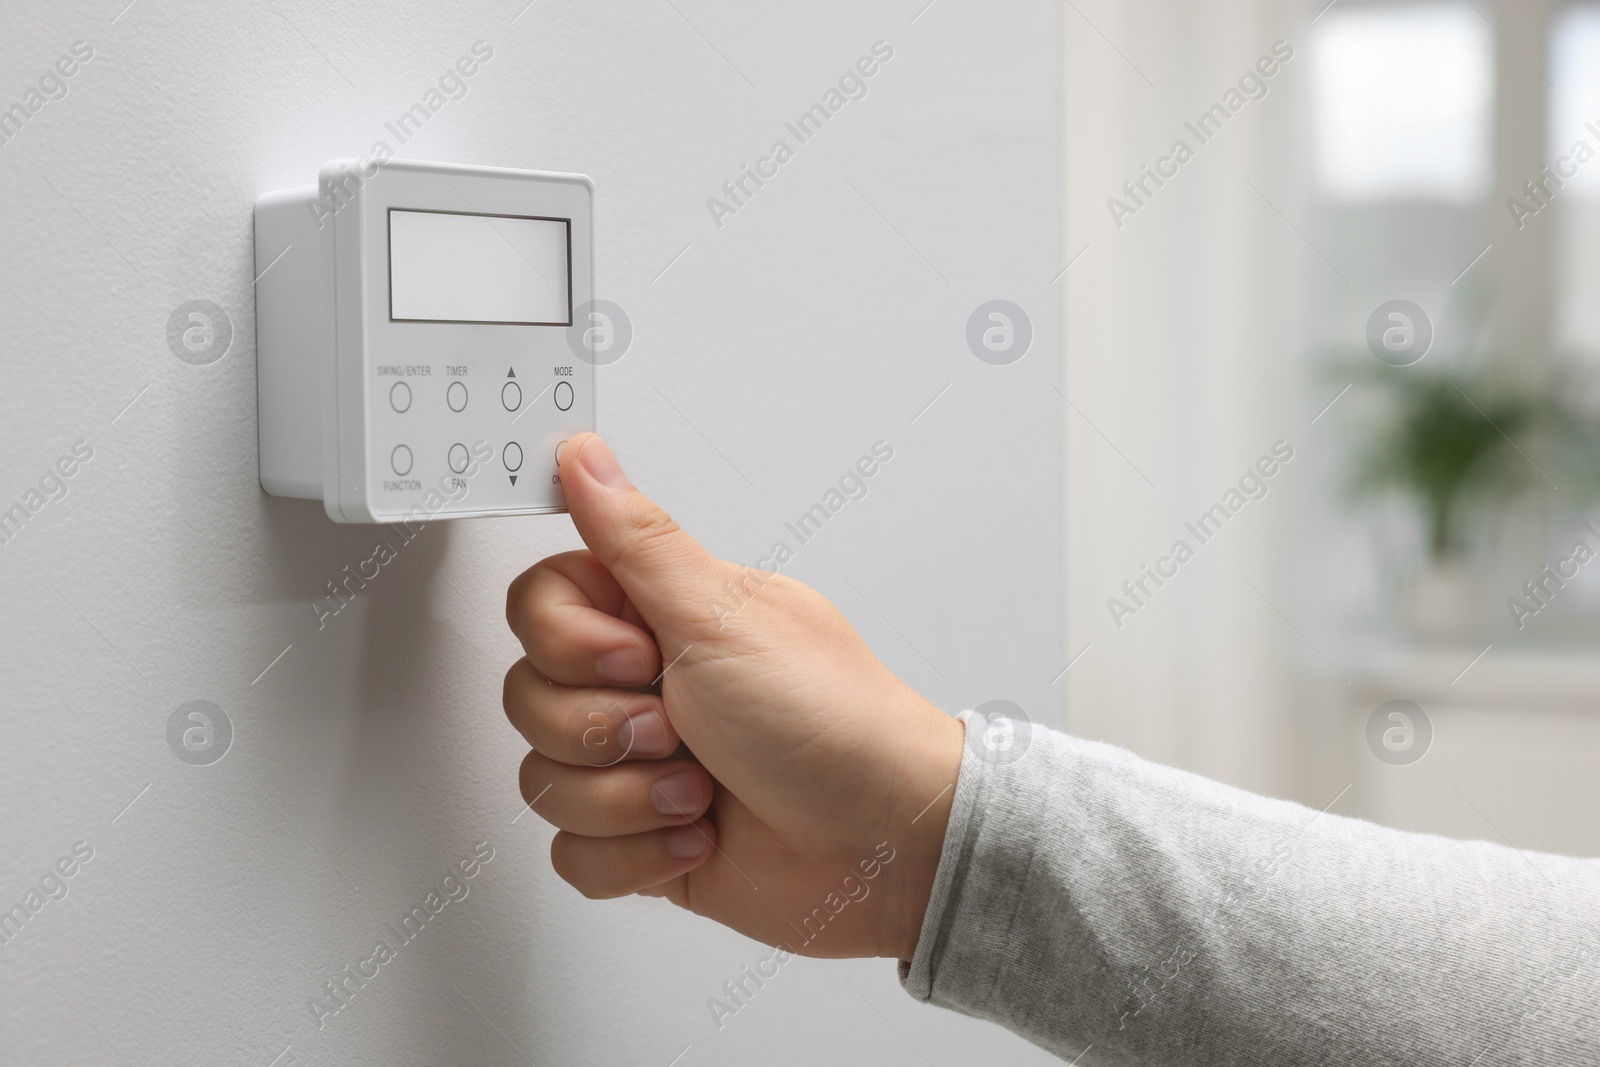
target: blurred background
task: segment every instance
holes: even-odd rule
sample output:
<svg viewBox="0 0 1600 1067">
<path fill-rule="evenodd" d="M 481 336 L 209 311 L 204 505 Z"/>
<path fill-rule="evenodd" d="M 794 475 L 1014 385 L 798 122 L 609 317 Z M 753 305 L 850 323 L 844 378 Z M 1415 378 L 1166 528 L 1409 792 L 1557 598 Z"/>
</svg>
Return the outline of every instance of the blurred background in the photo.
<svg viewBox="0 0 1600 1067">
<path fill-rule="evenodd" d="M 1072 3 L 1065 6 L 1067 312 L 1069 625 L 1068 721 L 1072 728 L 1244 786 L 1392 825 L 1581 855 L 1600 853 L 1600 577 L 1593 409 L 1600 344 L 1600 5 L 1521 0 Z M 1253 480 L 1211 524 L 1189 528 L 1279 441 L 1294 449 L 1256 500 Z M 1196 550 L 1192 561 L 1160 563 L 1183 538 Z M 1177 576 L 1137 584 L 1148 565 Z"/>
</svg>

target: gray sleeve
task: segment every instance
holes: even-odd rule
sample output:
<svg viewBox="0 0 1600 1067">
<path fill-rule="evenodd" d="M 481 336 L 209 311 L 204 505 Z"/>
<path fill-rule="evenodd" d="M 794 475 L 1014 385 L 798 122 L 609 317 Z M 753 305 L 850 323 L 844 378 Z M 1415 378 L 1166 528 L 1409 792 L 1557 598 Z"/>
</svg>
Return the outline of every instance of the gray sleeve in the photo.
<svg viewBox="0 0 1600 1067">
<path fill-rule="evenodd" d="M 901 980 L 912 996 L 997 1023 L 1081 1065 L 1411 1065 L 1600 1064 L 1600 863 L 1402 832 L 1253 795 L 1134 757 L 1122 750 L 1035 728 L 1021 759 L 997 763 L 969 736 L 933 892 L 913 960 L 901 964 Z"/>
</svg>

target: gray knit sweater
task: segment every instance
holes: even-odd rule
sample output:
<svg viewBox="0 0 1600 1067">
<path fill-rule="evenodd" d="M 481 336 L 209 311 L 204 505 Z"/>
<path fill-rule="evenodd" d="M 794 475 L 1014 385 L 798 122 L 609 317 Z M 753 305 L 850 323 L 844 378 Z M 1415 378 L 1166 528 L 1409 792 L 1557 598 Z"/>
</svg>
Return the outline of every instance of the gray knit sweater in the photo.
<svg viewBox="0 0 1600 1067">
<path fill-rule="evenodd" d="M 969 735 L 934 888 L 914 958 L 900 967 L 903 985 L 915 997 L 998 1023 L 1081 1065 L 1415 1065 L 1600 1064 L 1600 863 L 1403 832 L 1256 796 L 1137 758 L 1126 752 L 1035 727 L 1019 760 L 998 763 Z"/>
</svg>

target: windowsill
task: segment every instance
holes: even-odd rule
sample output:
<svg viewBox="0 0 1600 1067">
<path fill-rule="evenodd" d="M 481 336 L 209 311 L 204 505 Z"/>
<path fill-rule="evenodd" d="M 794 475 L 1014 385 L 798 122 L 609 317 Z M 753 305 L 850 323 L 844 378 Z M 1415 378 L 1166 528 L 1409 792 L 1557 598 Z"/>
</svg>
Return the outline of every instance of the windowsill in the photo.
<svg viewBox="0 0 1600 1067">
<path fill-rule="evenodd" d="M 1387 697 L 1465 704 L 1596 712 L 1600 706 L 1600 644 L 1575 634 L 1535 641 L 1521 634 L 1502 634 L 1491 642 L 1490 638 L 1454 643 L 1425 643 L 1401 634 L 1369 634 L 1348 644 L 1341 667 L 1353 685 L 1367 692 Z"/>
</svg>

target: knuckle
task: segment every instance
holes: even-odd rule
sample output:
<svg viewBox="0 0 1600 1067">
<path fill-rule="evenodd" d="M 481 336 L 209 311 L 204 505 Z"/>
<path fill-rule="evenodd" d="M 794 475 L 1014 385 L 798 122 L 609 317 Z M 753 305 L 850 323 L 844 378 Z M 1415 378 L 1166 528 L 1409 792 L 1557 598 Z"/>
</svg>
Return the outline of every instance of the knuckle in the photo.
<svg viewBox="0 0 1600 1067">
<path fill-rule="evenodd" d="M 578 883 L 572 860 L 570 838 L 566 832 L 559 832 L 552 838 L 550 846 L 550 860 L 552 868 L 561 879 L 582 892 L 582 888 Z"/>
<path fill-rule="evenodd" d="M 502 706 L 508 718 L 512 717 L 516 708 L 520 705 L 519 693 L 526 683 L 527 672 L 532 668 L 524 658 L 519 658 L 507 671 L 504 677 L 502 695 Z"/>
<path fill-rule="evenodd" d="M 671 516 L 659 507 L 647 501 L 641 501 L 638 507 L 631 509 L 626 519 L 627 543 L 633 551 L 651 553 L 671 541 L 681 532 L 681 528 Z"/>
<path fill-rule="evenodd" d="M 534 588 L 539 570 L 544 565 L 542 561 L 526 570 L 513 579 L 508 587 L 505 612 L 507 622 L 514 633 L 520 634 L 530 621 L 530 614 L 534 598 Z"/>
<path fill-rule="evenodd" d="M 534 800 L 545 786 L 541 784 L 545 776 L 542 772 L 544 759 L 537 751 L 530 750 L 521 763 L 519 769 L 519 788 L 524 801 L 531 806 Z"/>
<path fill-rule="evenodd" d="M 555 614 L 551 600 L 536 588 L 528 595 L 523 597 L 514 613 L 507 612 L 513 634 L 523 646 L 530 660 L 546 663 L 561 653 L 563 630 L 554 622 Z"/>
<path fill-rule="evenodd" d="M 585 765 L 592 767 L 608 767 L 620 762 L 629 752 L 621 743 L 621 727 L 628 719 L 626 710 L 620 702 L 607 694 L 599 694 L 576 705 L 569 717 L 566 729 L 566 740 L 572 755 Z"/>
<path fill-rule="evenodd" d="M 536 632 L 552 593 L 564 582 L 557 564 L 565 557 L 575 553 L 564 553 L 542 559 L 513 579 L 507 588 L 506 607 L 506 619 L 512 630 L 520 636 Z"/>
<path fill-rule="evenodd" d="M 574 855 L 575 844 L 582 839 L 563 830 L 552 839 L 550 850 L 551 867 L 559 877 L 586 898 L 592 900 L 606 899 L 613 894 L 605 892 L 592 876 L 586 875 Z"/>
<path fill-rule="evenodd" d="M 564 749 L 569 740 L 563 733 L 560 717 L 573 700 L 572 690 L 552 683 L 524 658 L 515 664 L 506 673 L 503 695 L 504 710 L 507 720 L 533 750 L 555 758 L 557 768 L 571 761 Z"/>
<path fill-rule="evenodd" d="M 609 838 L 627 832 L 638 817 L 639 800 L 634 791 L 628 788 L 628 774 L 622 770 L 598 769 L 583 773 L 582 782 L 585 788 L 586 801 L 571 813 L 571 826 L 563 826 L 594 837 Z"/>
</svg>

